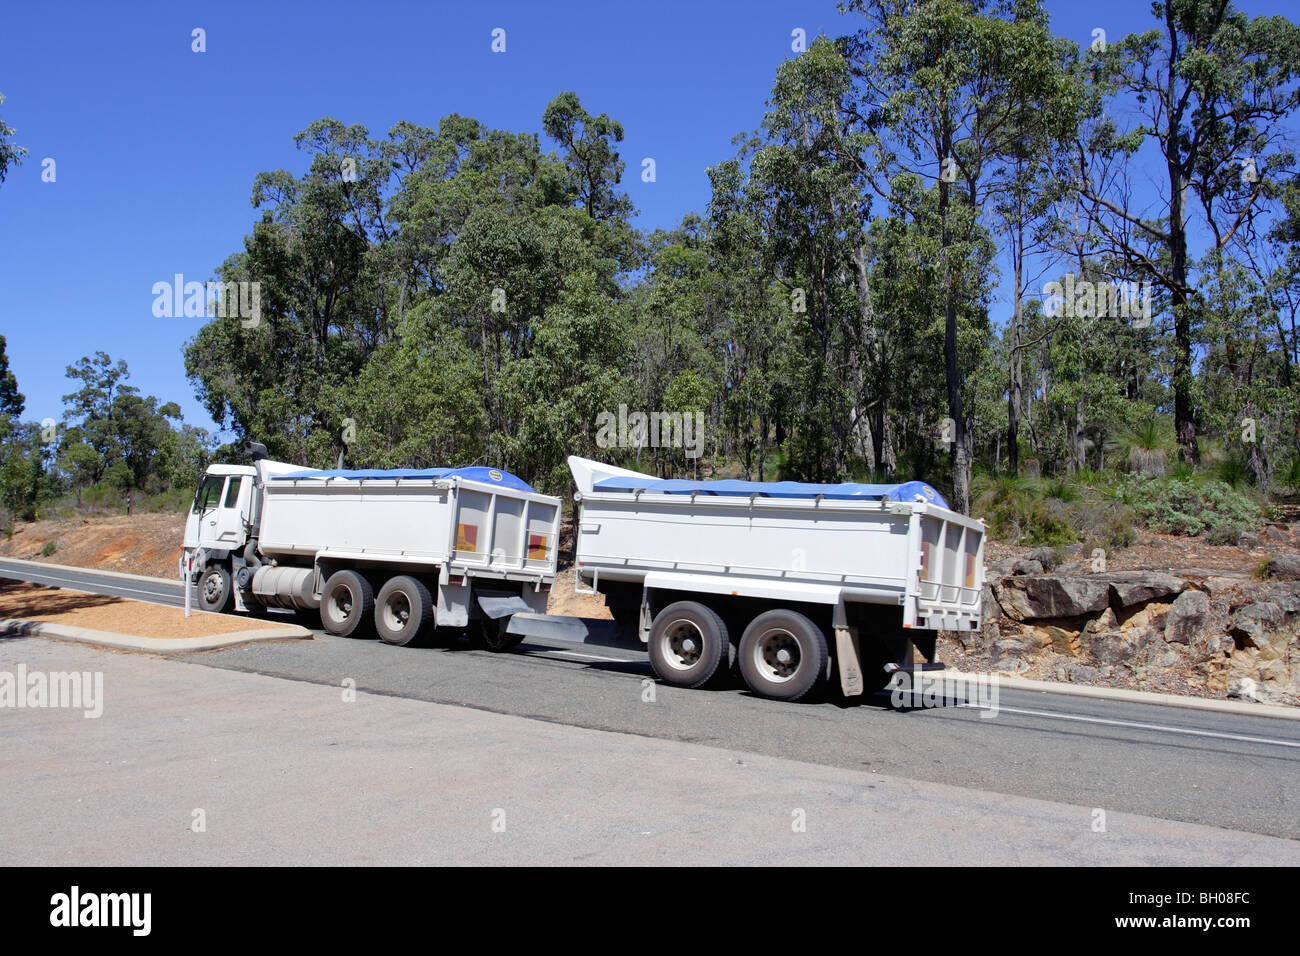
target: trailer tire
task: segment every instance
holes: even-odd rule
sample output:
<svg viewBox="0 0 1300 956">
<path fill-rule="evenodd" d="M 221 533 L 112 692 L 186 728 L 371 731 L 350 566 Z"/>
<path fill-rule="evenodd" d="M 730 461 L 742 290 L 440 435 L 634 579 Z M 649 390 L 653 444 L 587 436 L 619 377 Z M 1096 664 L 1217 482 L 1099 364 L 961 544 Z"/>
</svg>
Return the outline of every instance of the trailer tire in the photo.
<svg viewBox="0 0 1300 956">
<path fill-rule="evenodd" d="M 480 646 L 492 652 L 497 653 L 508 651 L 522 642 L 524 636 L 506 633 L 509 618 L 493 619 L 483 615 L 474 625 L 472 632 L 472 641 L 476 646 Z"/>
<path fill-rule="evenodd" d="M 697 688 L 707 683 L 720 672 L 725 674 L 728 668 L 730 640 L 726 624 L 717 613 L 705 605 L 692 601 L 681 601 L 667 606 L 654 617 L 649 638 L 648 651 L 652 667 L 658 677 L 667 683 L 682 687 Z"/>
<path fill-rule="evenodd" d="M 200 578 L 198 587 L 199 603 L 203 610 L 214 613 L 225 613 L 232 609 L 234 604 L 233 590 L 230 572 L 226 567 L 218 563 L 212 563 L 205 568 Z"/>
<path fill-rule="evenodd" d="M 428 588 L 419 580 L 408 575 L 399 575 L 391 578 L 383 585 L 375 599 L 374 614 L 375 631 L 383 642 L 398 646 L 417 646 L 433 626 L 435 616 L 432 596 Z"/>
<path fill-rule="evenodd" d="M 347 637 L 366 637 L 369 625 L 373 623 L 374 597 L 373 586 L 369 580 L 357 572 L 349 570 L 340 570 L 331 575 L 327 581 L 321 598 L 320 613 L 323 628 L 332 635 Z"/>
<path fill-rule="evenodd" d="M 741 674 L 747 686 L 757 695 L 780 700 L 798 700 L 817 687 L 827 672 L 829 653 L 825 634 L 812 620 L 798 612 L 777 608 L 761 614 L 750 623 L 741 639 L 739 651 L 739 662 Z"/>
</svg>

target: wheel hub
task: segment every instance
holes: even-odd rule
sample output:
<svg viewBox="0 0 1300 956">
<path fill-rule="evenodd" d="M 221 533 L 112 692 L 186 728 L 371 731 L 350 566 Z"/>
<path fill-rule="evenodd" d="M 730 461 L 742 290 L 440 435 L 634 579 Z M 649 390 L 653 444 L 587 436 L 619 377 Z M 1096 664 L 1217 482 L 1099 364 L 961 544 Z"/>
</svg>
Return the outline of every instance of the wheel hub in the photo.
<svg viewBox="0 0 1300 956">
<path fill-rule="evenodd" d="M 410 605 L 404 595 L 396 594 L 386 603 L 385 614 L 389 627 L 398 630 L 404 629 L 409 622 L 411 610 Z"/>
<path fill-rule="evenodd" d="M 773 630 L 764 635 L 755 645 L 753 662 L 766 679 L 776 682 L 784 682 L 789 680 L 798 672 L 801 661 L 801 655 L 797 639 L 790 632 L 783 630 Z"/>
<path fill-rule="evenodd" d="M 700 659 L 703 645 L 703 636 L 693 622 L 686 620 L 674 621 L 665 631 L 665 657 L 669 664 L 677 669 L 686 670 L 695 665 Z"/>
</svg>

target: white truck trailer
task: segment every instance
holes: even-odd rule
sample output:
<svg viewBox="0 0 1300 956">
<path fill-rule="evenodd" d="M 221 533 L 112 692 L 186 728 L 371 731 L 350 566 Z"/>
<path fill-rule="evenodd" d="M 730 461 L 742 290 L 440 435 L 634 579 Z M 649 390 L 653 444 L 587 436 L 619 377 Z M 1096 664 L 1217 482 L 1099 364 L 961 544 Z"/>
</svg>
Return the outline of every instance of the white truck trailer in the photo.
<svg viewBox="0 0 1300 956">
<path fill-rule="evenodd" d="M 735 664 L 748 687 L 761 696 L 793 700 L 804 696 L 838 671 L 840 687 L 848 697 L 881 688 L 895 671 L 942 668 L 933 658 L 937 630 L 976 630 L 981 627 L 984 523 L 952 511 L 933 488 L 921 482 L 888 485 L 666 480 L 572 456 L 569 461 L 581 510 L 576 529 L 575 586 L 602 594 L 616 621 L 646 644 L 654 671 L 665 682 L 688 687 L 704 686 Z M 928 660 L 914 664 L 914 645 Z"/>
<path fill-rule="evenodd" d="M 199 604 L 207 610 L 284 608 L 319 613 L 324 630 L 343 637 L 375 633 L 388 644 L 416 644 L 436 627 L 474 630 L 492 649 L 503 649 L 519 639 L 505 631 L 505 620 L 516 610 L 543 612 L 556 572 L 561 501 L 541 494 L 513 475 L 490 468 L 397 469 L 382 471 L 314 471 L 266 459 L 264 446 L 252 445 L 253 466 L 212 465 L 202 478 L 187 522 L 180 570 L 183 579 L 198 582 Z"/>
</svg>

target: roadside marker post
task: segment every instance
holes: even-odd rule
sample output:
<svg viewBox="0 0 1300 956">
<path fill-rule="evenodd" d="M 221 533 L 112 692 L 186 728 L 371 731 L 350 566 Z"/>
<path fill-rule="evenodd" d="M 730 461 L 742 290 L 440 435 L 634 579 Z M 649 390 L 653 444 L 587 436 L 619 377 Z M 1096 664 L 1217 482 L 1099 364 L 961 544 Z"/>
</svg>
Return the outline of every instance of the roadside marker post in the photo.
<svg viewBox="0 0 1300 956">
<path fill-rule="evenodd" d="M 184 597 L 184 616 L 187 618 L 191 616 L 191 594 L 192 564 L 193 560 L 192 556 L 187 555 L 185 561 L 185 571 L 183 583 Z"/>
</svg>

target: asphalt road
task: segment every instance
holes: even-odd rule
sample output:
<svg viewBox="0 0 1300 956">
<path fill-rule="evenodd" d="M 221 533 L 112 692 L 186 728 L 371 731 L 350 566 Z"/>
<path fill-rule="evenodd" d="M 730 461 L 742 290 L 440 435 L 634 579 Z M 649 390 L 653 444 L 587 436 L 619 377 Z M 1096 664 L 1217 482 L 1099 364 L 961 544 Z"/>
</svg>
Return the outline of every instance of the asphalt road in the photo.
<svg viewBox="0 0 1300 956">
<path fill-rule="evenodd" d="M 179 607 L 184 605 L 183 583 L 178 579 L 173 581 L 141 576 L 96 571 L 40 562 L 0 558 L 0 577 L 40 584 Z M 197 588 L 192 589 L 192 602 L 197 609 Z"/>
<path fill-rule="evenodd" d="M 397 648 L 376 641 L 335 638 L 317 630 L 314 641 L 253 644 L 170 659 L 174 667 L 215 667 L 338 687 L 351 680 L 359 691 L 471 708 L 571 726 L 707 745 L 749 753 L 1118 812 L 1300 840 L 1300 721 L 1295 721 L 1000 689 L 996 717 L 987 718 L 971 705 L 895 711 L 882 699 L 791 704 L 758 699 L 744 689 L 684 690 L 654 683 L 645 655 L 636 649 L 529 641 L 514 652 L 497 655 L 460 643 L 448 648 Z M 90 572 L 55 571 L 0 560 L 0 574 L 108 594 L 132 585 Z M 132 597 L 175 604 L 182 600 L 179 582 L 168 597 L 161 582 L 144 582 Z"/>
</svg>

